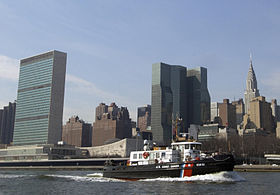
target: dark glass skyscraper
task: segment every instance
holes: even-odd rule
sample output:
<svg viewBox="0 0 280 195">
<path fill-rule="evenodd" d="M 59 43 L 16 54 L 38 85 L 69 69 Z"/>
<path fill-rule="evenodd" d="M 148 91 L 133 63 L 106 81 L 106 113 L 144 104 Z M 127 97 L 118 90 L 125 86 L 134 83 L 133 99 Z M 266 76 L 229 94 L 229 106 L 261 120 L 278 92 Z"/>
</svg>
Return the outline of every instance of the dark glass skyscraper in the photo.
<svg viewBox="0 0 280 195">
<path fill-rule="evenodd" d="M 187 72 L 188 94 L 188 120 L 190 124 L 195 124 L 199 125 L 210 121 L 210 96 L 207 85 L 207 69 L 203 67 L 197 67 L 199 68 L 189 69 Z"/>
<path fill-rule="evenodd" d="M 14 138 L 13 140 L 15 145 L 53 143 L 57 143 L 57 141 L 61 140 L 62 130 L 62 117 L 63 113 L 64 91 L 65 82 L 66 60 L 67 54 L 56 50 L 20 60 L 20 67 L 16 113 L 15 121 Z"/>
<path fill-rule="evenodd" d="M 173 130 L 175 118 L 181 118 L 182 122 L 177 131 L 177 133 L 186 132 L 190 124 L 201 124 L 210 121 L 210 97 L 207 86 L 207 69 L 202 67 L 188 70 L 185 66 L 170 65 L 162 63 L 157 63 L 152 65 L 152 102 L 151 121 L 151 125 L 153 136 L 153 140 L 159 145 L 168 145 L 172 140 L 172 136 L 175 135 L 174 128 Z"/>
<path fill-rule="evenodd" d="M 151 125 L 153 136 L 153 140 L 159 145 L 167 145 L 171 143 L 172 137 L 172 119 L 179 117 L 183 119 L 183 127 L 180 131 L 186 131 L 187 125 L 187 98 L 186 67 L 180 66 L 175 65 L 175 66 L 162 63 L 157 63 L 152 65 L 152 98 Z"/>
<path fill-rule="evenodd" d="M 15 116 L 16 104 L 15 102 L 13 103 L 10 102 L 8 106 L 6 106 L 2 109 L 0 109 L 0 144 L 9 144 L 12 142 L 13 138 L 14 128 Z"/>
</svg>

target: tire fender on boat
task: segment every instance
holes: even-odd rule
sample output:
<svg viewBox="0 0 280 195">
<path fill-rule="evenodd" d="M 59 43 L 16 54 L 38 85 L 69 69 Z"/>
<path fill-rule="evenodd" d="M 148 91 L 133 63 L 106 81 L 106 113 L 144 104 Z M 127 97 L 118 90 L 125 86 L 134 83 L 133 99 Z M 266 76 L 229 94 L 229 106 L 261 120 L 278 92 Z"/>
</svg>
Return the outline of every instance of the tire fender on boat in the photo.
<svg viewBox="0 0 280 195">
<path fill-rule="evenodd" d="M 149 152 L 144 152 L 143 155 L 144 159 L 147 159 L 149 156 Z"/>
</svg>

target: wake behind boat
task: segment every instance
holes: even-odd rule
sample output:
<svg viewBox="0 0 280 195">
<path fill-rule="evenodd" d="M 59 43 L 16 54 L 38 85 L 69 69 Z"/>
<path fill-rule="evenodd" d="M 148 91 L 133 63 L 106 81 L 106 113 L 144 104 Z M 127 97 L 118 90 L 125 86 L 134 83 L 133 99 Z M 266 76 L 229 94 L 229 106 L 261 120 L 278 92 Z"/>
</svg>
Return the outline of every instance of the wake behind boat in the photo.
<svg viewBox="0 0 280 195">
<path fill-rule="evenodd" d="M 122 179 L 145 179 L 163 177 L 180 177 L 182 178 L 187 176 L 200 175 L 224 171 L 232 171 L 235 163 L 233 156 L 230 154 L 221 154 L 215 153 L 211 154 L 201 153 L 201 142 L 191 141 L 193 140 L 177 141 L 171 144 L 171 147 L 156 147 L 151 150 L 149 149 L 147 140 L 144 141 L 144 151 L 134 151 L 130 153 L 130 160 L 125 163 L 127 164 L 116 164 L 111 161 L 107 161 L 104 167 L 103 173 L 103 177 L 106 177 Z"/>
</svg>

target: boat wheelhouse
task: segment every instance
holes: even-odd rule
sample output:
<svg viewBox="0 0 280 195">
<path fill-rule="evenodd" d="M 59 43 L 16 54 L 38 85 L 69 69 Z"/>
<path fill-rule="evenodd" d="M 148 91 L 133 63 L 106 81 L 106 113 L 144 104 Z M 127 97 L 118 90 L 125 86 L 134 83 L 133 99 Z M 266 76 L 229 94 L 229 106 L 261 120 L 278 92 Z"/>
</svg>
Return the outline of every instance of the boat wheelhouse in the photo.
<svg viewBox="0 0 280 195">
<path fill-rule="evenodd" d="M 162 163 L 172 163 L 170 162 L 177 163 L 187 161 L 189 161 L 200 158 L 201 150 L 201 143 L 192 141 L 187 141 L 189 142 L 175 142 L 171 144 L 171 147 L 157 147 L 152 150 L 136 151 L 131 152 L 130 155 L 130 161 L 129 165 L 133 166 L 140 165 L 144 165 Z"/>
</svg>

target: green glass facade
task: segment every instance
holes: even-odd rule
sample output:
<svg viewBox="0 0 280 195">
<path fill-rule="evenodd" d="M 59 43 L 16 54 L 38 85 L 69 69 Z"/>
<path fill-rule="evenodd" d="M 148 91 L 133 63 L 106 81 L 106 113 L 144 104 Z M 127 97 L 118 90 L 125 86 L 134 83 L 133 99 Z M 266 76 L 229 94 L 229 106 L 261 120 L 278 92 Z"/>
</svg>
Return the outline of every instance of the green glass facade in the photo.
<svg viewBox="0 0 280 195">
<path fill-rule="evenodd" d="M 195 124 L 200 125 L 204 123 L 210 122 L 210 96 L 207 85 L 207 69 L 203 67 L 197 67 L 199 68 L 189 69 L 187 72 L 187 78 L 188 88 L 190 92 L 188 94 L 188 109 L 189 107 L 188 115 L 188 119 L 190 123 L 191 124 Z"/>
<path fill-rule="evenodd" d="M 152 65 L 152 98 L 151 121 L 151 125 L 153 136 L 153 140 L 159 145 L 170 145 L 172 138 L 175 134 L 174 129 L 172 129 L 172 122 L 177 118 L 181 118 L 182 120 L 181 126 L 177 130 L 177 134 L 181 132 L 188 132 L 188 127 L 192 124 L 201 124 L 210 121 L 210 97 L 207 86 L 207 69 L 202 67 L 188 70 L 185 66 L 171 65 L 163 63 L 157 63 Z"/>
<path fill-rule="evenodd" d="M 62 113 L 63 111 L 64 87 L 65 81 L 66 53 L 56 51 L 52 51 L 39 55 L 21 60 L 19 78 L 17 102 L 14 134 L 13 143 L 16 145 L 30 144 L 51 143 L 61 140 Z"/>
<path fill-rule="evenodd" d="M 151 121 L 151 125 L 153 136 L 153 140 L 159 145 L 168 145 L 171 143 L 174 132 L 172 132 L 172 121 L 177 117 L 183 118 L 183 126 L 180 132 L 186 132 L 188 122 L 187 121 L 187 100 L 186 71 L 186 67 L 170 65 L 162 63 L 157 63 L 152 65 L 152 102 Z"/>
</svg>

